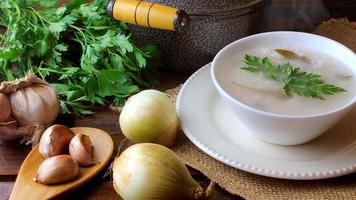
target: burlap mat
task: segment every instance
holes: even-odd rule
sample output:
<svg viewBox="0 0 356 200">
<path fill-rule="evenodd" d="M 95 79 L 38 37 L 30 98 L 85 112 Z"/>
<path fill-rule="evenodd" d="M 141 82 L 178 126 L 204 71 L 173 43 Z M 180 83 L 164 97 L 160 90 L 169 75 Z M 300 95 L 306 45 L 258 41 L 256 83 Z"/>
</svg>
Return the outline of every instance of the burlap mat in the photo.
<svg viewBox="0 0 356 200">
<path fill-rule="evenodd" d="M 335 40 L 343 44 L 351 49 L 355 52 L 356 52 L 356 22 L 350 22 L 345 18 L 343 19 L 332 19 L 328 21 L 324 22 L 320 25 L 317 28 L 314 32 L 316 34 L 324 36 Z"/>
<path fill-rule="evenodd" d="M 356 174 L 331 179 L 310 181 L 298 181 L 284 180 L 265 177 L 248 173 L 228 166 L 215 160 L 204 153 L 196 147 L 185 137 L 181 132 L 178 137 L 177 144 L 173 149 L 186 164 L 200 171 L 210 179 L 231 193 L 238 195 L 248 200 L 273 199 L 273 200 L 284 199 L 334 199 L 356 199 Z M 346 19 L 333 19 L 323 23 L 316 29 L 315 33 L 337 40 L 344 44 L 356 52 L 356 25 L 351 23 Z M 181 85 L 173 89 L 165 91 L 174 101 L 180 89 Z"/>
</svg>

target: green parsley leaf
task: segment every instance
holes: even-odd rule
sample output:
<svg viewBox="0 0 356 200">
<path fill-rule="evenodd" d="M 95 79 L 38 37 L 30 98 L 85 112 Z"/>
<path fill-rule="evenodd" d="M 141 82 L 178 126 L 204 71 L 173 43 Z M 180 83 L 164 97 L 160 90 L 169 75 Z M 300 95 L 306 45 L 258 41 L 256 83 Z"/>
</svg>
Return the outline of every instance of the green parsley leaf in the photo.
<svg viewBox="0 0 356 200">
<path fill-rule="evenodd" d="M 59 33 L 65 30 L 65 23 L 61 22 L 57 22 L 55 23 L 50 23 L 49 27 L 48 27 L 51 32 L 54 33 L 58 34 Z"/>
<path fill-rule="evenodd" d="M 32 70 L 36 74 L 50 83 L 57 89 L 61 102 L 62 112 L 80 115 L 93 113 L 90 110 L 90 105 L 122 105 L 129 96 L 144 88 L 151 87 L 158 82 L 157 75 L 157 68 L 161 65 L 159 53 L 156 46 L 150 45 L 138 46 L 133 39 L 126 24 L 108 17 L 106 11 L 107 1 L 97 0 L 87 3 L 83 0 L 73 0 L 56 9 L 57 0 L 6 0 L 0 2 L 0 25 L 6 28 L 6 33 L 0 32 L 1 45 L 0 50 L 0 79 L 12 80 L 24 76 L 28 70 Z M 16 65 L 16 69 L 11 68 Z"/>
<path fill-rule="evenodd" d="M 57 0 L 48 0 L 44 1 L 39 1 L 40 4 L 42 8 L 48 8 L 53 6 L 59 1 Z"/>
<path fill-rule="evenodd" d="M 346 92 L 346 90 L 337 86 L 333 85 L 327 84 L 321 79 L 321 75 L 313 73 L 303 71 L 299 68 L 293 66 L 292 64 L 288 63 L 280 65 L 273 65 L 267 57 L 260 58 L 256 56 L 245 55 L 244 60 L 245 66 L 240 69 L 254 73 L 261 72 L 270 80 L 278 81 L 284 84 L 283 89 L 288 96 L 290 96 L 294 93 L 303 96 L 323 100 L 325 99 L 324 95 L 332 95 L 343 92 Z"/>
</svg>

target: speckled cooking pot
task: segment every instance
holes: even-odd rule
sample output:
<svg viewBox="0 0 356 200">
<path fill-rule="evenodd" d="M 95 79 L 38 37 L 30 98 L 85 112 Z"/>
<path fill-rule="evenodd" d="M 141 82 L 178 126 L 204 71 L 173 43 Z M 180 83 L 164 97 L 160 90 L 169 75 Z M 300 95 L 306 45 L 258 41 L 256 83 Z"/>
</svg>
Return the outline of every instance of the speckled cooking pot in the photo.
<svg viewBox="0 0 356 200">
<path fill-rule="evenodd" d="M 148 2 L 161 4 L 181 9 L 187 13 L 190 19 L 188 24 L 182 28 L 174 31 L 161 30 L 133 25 L 129 25 L 136 41 L 143 44 L 150 43 L 158 45 L 162 53 L 162 59 L 164 64 L 171 69 L 178 71 L 192 72 L 211 61 L 218 51 L 228 44 L 240 38 L 251 34 L 258 31 L 261 21 L 262 21 L 264 0 L 144 0 Z"/>
</svg>

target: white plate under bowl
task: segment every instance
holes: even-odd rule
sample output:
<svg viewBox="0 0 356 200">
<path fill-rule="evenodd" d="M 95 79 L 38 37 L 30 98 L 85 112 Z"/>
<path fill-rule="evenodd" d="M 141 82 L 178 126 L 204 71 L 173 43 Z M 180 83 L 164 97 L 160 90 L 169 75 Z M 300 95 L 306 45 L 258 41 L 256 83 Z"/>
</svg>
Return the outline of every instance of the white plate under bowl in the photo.
<svg viewBox="0 0 356 200">
<path fill-rule="evenodd" d="M 272 177 L 286 179 L 297 179 L 301 180 L 330 178 L 352 173 L 356 171 L 356 107 L 339 123 L 329 131 L 318 138 L 308 143 L 295 146 L 283 146 L 271 144 L 263 141 L 253 136 L 251 132 L 241 124 L 221 99 L 212 82 L 210 74 L 210 63 L 192 75 L 185 83 L 179 93 L 176 107 L 181 123 L 182 128 L 188 138 L 199 148 L 207 154 L 216 159 L 226 164 L 239 169 L 256 174 Z"/>
</svg>

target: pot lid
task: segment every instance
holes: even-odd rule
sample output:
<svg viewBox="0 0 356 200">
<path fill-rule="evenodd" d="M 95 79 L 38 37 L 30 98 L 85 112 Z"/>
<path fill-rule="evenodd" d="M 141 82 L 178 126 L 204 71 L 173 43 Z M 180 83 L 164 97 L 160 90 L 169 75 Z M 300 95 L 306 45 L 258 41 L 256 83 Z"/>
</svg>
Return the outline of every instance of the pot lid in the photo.
<svg viewBox="0 0 356 200">
<path fill-rule="evenodd" d="M 246 8 L 260 4 L 264 2 L 264 0 L 144 0 L 144 1 L 161 4 L 181 9 L 185 11 L 190 15 L 199 15 L 219 13 L 232 12 L 235 10 L 238 10 L 242 8 Z"/>
</svg>

